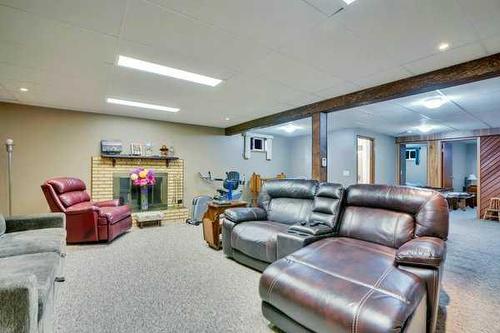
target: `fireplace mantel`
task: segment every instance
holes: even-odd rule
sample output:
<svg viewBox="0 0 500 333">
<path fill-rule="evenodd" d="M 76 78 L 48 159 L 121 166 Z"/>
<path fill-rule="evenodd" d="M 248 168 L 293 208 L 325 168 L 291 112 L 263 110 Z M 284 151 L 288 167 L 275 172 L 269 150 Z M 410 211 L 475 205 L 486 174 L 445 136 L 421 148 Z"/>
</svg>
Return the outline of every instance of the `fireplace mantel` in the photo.
<svg viewBox="0 0 500 333">
<path fill-rule="evenodd" d="M 141 160 L 156 160 L 165 161 L 165 164 L 167 168 L 169 167 L 169 163 L 172 161 L 179 160 L 179 158 L 177 157 L 163 156 L 147 156 L 125 155 L 119 155 L 105 154 L 101 154 L 101 158 L 107 159 L 108 158 L 112 160 L 112 164 L 114 168 L 116 165 L 116 161 L 119 159 Z"/>
<path fill-rule="evenodd" d="M 168 166 L 164 159 L 150 158 L 146 157 L 134 158 L 123 158 L 120 156 L 115 156 L 115 160 L 106 156 L 96 156 L 92 157 L 91 174 L 91 190 L 92 200 L 97 201 L 113 199 L 113 176 L 118 173 L 128 173 L 137 167 L 152 168 L 158 173 L 164 173 L 168 174 L 168 189 L 167 194 L 168 208 L 160 211 L 164 213 L 164 222 L 183 221 L 188 217 L 188 209 L 184 207 L 184 161 L 179 158 L 170 159 Z"/>
</svg>

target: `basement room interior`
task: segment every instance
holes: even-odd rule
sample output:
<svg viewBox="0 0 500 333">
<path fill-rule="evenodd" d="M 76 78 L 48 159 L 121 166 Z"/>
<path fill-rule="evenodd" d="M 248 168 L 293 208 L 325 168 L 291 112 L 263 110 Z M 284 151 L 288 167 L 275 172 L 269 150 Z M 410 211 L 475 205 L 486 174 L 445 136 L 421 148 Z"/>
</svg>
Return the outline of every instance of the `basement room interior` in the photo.
<svg viewBox="0 0 500 333">
<path fill-rule="evenodd" d="M 296 0 L 122 0 L 0 0 L 0 271 L 0 333 L 185 332 L 304 332 L 411 333 L 500 332 L 499 306 L 500 269 L 500 2 L 496 0 L 444 0 L 440 1 Z"/>
</svg>

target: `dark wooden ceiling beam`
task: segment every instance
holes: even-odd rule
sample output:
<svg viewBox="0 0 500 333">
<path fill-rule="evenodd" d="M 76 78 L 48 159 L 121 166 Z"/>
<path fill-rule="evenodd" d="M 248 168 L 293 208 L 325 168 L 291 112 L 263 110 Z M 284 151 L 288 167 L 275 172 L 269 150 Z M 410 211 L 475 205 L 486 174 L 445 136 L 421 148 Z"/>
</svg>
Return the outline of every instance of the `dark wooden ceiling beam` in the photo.
<svg viewBox="0 0 500 333">
<path fill-rule="evenodd" d="M 232 126 L 225 128 L 225 135 L 232 135 L 253 129 L 271 126 L 312 116 L 313 114 L 323 112 L 332 112 L 374 103 L 450 87 L 500 76 L 500 52 L 496 54 L 415 76 L 396 81 L 329 99 L 281 112 Z"/>
</svg>

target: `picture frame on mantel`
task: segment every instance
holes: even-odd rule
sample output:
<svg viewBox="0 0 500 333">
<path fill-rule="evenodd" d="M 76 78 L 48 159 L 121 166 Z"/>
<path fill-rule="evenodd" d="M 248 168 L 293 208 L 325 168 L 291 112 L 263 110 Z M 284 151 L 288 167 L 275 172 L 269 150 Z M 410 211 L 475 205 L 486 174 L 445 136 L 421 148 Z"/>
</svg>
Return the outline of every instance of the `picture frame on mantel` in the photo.
<svg viewBox="0 0 500 333">
<path fill-rule="evenodd" d="M 139 143 L 131 143 L 130 146 L 130 155 L 135 156 L 143 156 L 143 145 Z"/>
</svg>

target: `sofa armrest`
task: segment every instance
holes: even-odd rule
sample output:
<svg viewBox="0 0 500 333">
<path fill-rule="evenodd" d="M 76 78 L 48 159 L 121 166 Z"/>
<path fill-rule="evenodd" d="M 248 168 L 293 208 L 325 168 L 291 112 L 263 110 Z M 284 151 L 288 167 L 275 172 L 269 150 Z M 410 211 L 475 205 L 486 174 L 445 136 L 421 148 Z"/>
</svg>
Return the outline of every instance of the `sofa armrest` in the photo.
<svg viewBox="0 0 500 333">
<path fill-rule="evenodd" d="M 66 215 L 70 216 L 75 215 L 79 215 L 91 213 L 100 211 L 99 210 L 99 207 L 95 206 L 88 206 L 88 207 L 81 209 L 74 209 L 68 208 L 70 209 L 66 210 Z"/>
<path fill-rule="evenodd" d="M 103 201 L 95 202 L 93 204 L 98 207 L 115 207 L 120 206 L 119 199 L 114 199 L 112 200 L 107 200 Z"/>
<path fill-rule="evenodd" d="M 328 226 L 321 224 L 319 224 L 312 226 L 308 224 L 294 224 L 287 229 L 288 233 L 293 233 L 306 235 L 317 236 L 328 234 L 332 234 L 333 232 L 332 228 Z"/>
<path fill-rule="evenodd" d="M 267 213 L 264 209 L 255 207 L 248 207 L 246 208 L 234 208 L 228 209 L 224 212 L 225 218 L 235 223 L 239 223 L 249 221 L 267 220 Z"/>
<path fill-rule="evenodd" d="M 38 313 L 38 291 L 36 287 L 36 277 L 32 274 L 14 274 L 0 277 L 0 332 L 33 332 L 37 331 Z"/>
<path fill-rule="evenodd" d="M 46 214 L 29 215 L 8 217 L 4 220 L 6 220 L 6 233 L 13 232 L 24 231 L 28 230 L 50 228 L 65 228 L 65 213 L 48 213 Z"/>
<path fill-rule="evenodd" d="M 402 245 L 396 252 L 396 263 L 402 265 L 432 267 L 437 268 L 444 262 L 446 255 L 446 244 L 442 239 L 434 237 L 418 237 Z"/>
</svg>

